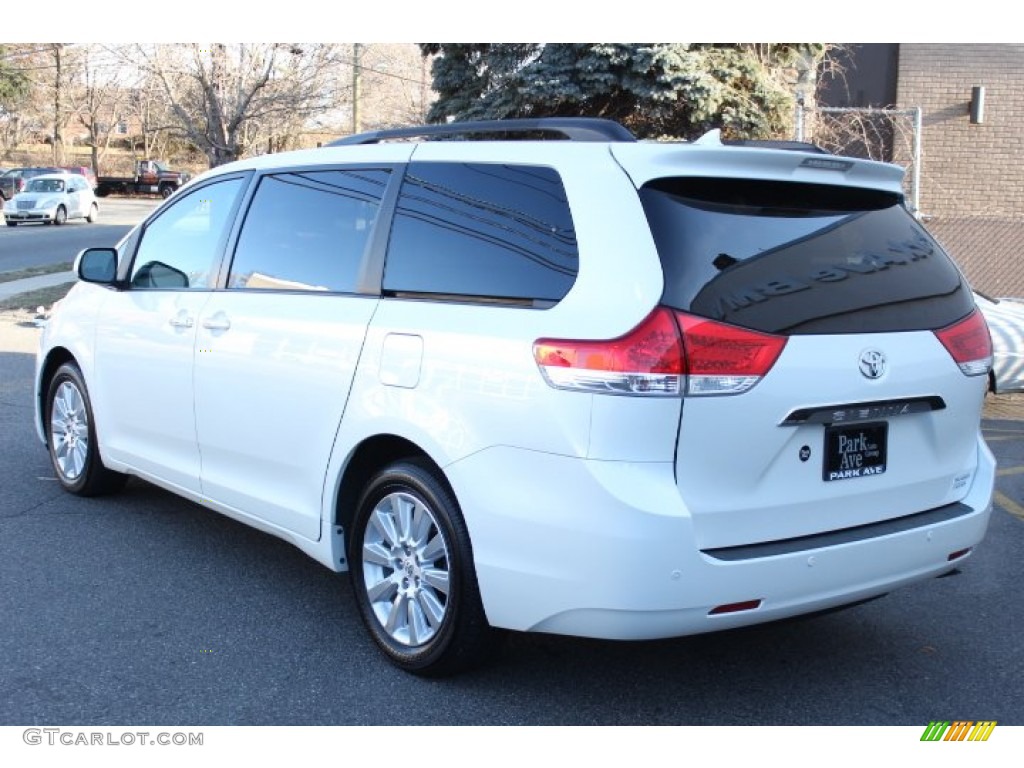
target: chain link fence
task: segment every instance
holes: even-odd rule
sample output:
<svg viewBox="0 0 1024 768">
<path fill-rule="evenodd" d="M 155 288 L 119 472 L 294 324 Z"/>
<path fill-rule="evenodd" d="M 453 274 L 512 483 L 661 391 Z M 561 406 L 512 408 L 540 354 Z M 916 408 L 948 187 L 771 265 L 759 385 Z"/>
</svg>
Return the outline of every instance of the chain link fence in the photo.
<svg viewBox="0 0 1024 768">
<path fill-rule="evenodd" d="M 922 117 L 920 108 L 903 109 L 816 107 L 798 105 L 796 115 L 796 140 L 811 141 L 824 149 L 837 154 L 897 164 L 905 168 L 904 189 L 911 212 L 920 216 L 921 209 L 920 190 Z"/>
</svg>

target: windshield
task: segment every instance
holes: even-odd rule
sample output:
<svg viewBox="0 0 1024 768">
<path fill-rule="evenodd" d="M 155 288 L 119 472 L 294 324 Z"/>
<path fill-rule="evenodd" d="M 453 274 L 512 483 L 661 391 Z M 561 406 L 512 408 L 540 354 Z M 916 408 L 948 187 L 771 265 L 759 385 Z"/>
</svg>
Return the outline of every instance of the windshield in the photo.
<svg viewBox="0 0 1024 768">
<path fill-rule="evenodd" d="M 65 187 L 63 180 L 57 179 L 37 179 L 30 180 L 26 186 L 25 191 L 39 193 L 56 193 L 63 192 Z"/>
</svg>

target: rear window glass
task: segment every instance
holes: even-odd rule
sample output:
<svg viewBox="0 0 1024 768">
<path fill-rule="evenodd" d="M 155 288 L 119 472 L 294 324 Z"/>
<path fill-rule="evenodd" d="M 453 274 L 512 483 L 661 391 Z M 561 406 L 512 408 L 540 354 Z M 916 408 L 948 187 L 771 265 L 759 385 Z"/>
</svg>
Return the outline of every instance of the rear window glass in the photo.
<svg viewBox="0 0 1024 768">
<path fill-rule="evenodd" d="M 898 196 L 883 192 L 829 186 L 743 180 L 674 178 L 654 180 L 639 191 L 659 252 L 665 276 L 664 304 L 710 318 L 771 333 L 832 333 L 902 331 L 942 328 L 971 312 L 972 300 L 957 268 L 921 225 L 905 210 Z"/>
</svg>

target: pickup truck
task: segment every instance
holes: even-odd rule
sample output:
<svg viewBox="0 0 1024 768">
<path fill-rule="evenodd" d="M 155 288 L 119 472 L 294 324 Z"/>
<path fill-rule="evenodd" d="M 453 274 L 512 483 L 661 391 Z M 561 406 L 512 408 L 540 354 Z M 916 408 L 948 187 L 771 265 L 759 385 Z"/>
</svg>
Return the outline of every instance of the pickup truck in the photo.
<svg viewBox="0 0 1024 768">
<path fill-rule="evenodd" d="M 165 199 L 171 195 L 192 177 L 186 172 L 172 171 L 161 163 L 153 160 L 143 160 L 136 162 L 135 177 L 121 177 L 99 176 L 95 194 L 100 197 L 105 197 L 111 194 L 158 194 Z"/>
</svg>

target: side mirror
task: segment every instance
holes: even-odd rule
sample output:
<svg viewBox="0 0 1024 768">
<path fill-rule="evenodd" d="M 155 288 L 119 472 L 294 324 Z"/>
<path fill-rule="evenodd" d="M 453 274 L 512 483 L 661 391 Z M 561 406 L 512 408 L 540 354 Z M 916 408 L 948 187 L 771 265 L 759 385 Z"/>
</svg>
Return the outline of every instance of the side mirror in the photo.
<svg viewBox="0 0 1024 768">
<path fill-rule="evenodd" d="M 142 265 L 136 272 L 132 281 L 132 287 L 176 289 L 188 288 L 189 284 L 188 276 L 182 271 L 161 262 L 154 261 Z"/>
<path fill-rule="evenodd" d="M 89 248 L 80 252 L 75 261 L 74 270 L 81 281 L 111 285 L 117 283 L 117 266 L 118 258 L 116 248 Z"/>
</svg>

